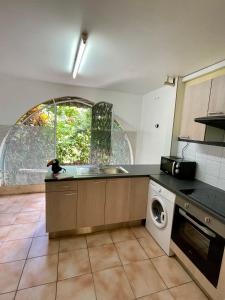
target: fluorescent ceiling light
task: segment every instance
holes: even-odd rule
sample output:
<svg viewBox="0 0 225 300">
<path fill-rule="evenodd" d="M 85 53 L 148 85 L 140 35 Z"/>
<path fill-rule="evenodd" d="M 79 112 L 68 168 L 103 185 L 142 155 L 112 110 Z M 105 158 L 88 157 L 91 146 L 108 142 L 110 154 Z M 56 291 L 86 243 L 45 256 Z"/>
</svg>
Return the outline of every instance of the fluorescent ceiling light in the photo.
<svg viewBox="0 0 225 300">
<path fill-rule="evenodd" d="M 79 70 L 79 69 L 83 55 L 85 50 L 87 38 L 87 33 L 83 32 L 85 33 L 82 33 L 79 43 L 75 58 L 74 64 L 73 73 L 72 75 L 74 79 L 75 79 Z"/>
</svg>

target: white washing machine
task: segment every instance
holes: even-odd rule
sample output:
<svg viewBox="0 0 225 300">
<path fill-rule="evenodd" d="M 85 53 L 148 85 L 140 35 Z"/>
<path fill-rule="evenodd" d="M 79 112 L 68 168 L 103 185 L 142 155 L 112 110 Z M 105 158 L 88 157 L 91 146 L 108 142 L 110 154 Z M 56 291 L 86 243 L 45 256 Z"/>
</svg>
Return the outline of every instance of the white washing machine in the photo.
<svg viewBox="0 0 225 300">
<path fill-rule="evenodd" d="M 151 180 L 150 183 L 149 188 L 148 201 L 146 223 L 146 227 L 149 232 L 165 252 L 169 256 L 174 253 L 170 250 L 170 243 L 172 227 L 174 211 L 175 203 L 175 194 L 169 191 L 155 182 Z"/>
</svg>

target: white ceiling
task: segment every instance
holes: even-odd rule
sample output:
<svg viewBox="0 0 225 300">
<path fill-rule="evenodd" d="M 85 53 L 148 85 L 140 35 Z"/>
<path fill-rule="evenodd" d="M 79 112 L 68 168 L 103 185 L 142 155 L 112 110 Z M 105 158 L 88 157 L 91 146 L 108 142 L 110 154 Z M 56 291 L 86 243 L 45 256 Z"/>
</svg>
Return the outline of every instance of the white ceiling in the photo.
<svg viewBox="0 0 225 300">
<path fill-rule="evenodd" d="M 67 84 L 93 87 L 142 94 L 161 86 L 167 74 L 174 75 L 185 75 L 219 61 L 225 59 L 225 0 L 219 0 L 72 0 L 0 0 L 0 72 L 22 77 Z M 71 74 L 74 56 L 81 30 L 87 30 L 90 34 L 78 77 L 74 81 Z"/>
</svg>

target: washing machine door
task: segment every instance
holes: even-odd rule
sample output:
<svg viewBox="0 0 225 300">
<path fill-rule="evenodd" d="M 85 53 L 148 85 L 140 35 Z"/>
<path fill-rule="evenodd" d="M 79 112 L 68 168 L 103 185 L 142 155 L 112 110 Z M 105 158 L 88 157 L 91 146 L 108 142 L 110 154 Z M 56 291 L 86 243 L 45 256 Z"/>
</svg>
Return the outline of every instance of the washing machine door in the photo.
<svg viewBox="0 0 225 300">
<path fill-rule="evenodd" d="M 167 212 L 165 206 L 165 205 L 162 198 L 156 196 L 152 198 L 152 201 L 150 211 L 151 216 L 154 223 L 158 228 L 163 228 L 166 226 L 167 222 Z"/>
</svg>

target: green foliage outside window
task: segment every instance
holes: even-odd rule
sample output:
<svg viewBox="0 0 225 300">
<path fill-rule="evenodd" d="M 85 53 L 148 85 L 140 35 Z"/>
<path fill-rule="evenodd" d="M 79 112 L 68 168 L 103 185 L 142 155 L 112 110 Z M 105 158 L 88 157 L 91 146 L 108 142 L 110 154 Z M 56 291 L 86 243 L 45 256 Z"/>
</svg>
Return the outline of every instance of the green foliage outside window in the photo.
<svg viewBox="0 0 225 300">
<path fill-rule="evenodd" d="M 88 164 L 90 156 L 90 142 L 91 134 L 90 130 L 91 126 L 91 108 L 85 108 L 70 106 L 59 105 L 57 108 L 57 117 L 56 138 L 57 142 L 56 149 L 57 158 L 59 159 L 61 163 L 68 164 Z"/>
</svg>

